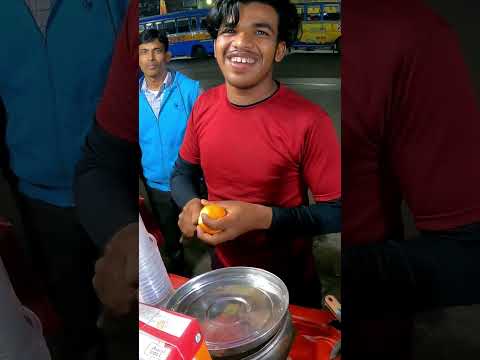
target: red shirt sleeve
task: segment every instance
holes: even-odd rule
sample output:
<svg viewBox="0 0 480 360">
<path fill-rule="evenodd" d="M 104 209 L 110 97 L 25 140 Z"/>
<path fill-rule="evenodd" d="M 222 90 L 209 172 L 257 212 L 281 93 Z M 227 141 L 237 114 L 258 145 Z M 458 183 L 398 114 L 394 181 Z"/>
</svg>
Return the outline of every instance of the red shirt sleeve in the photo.
<svg viewBox="0 0 480 360">
<path fill-rule="evenodd" d="M 480 150 L 480 116 L 469 74 L 455 35 L 446 24 L 438 23 L 430 34 L 425 34 L 404 61 L 394 95 L 398 110 L 392 118 L 392 122 L 387 139 L 390 145 L 390 162 L 405 199 L 414 216 L 417 228 L 428 230 L 440 230 L 474 222 L 480 220 L 480 167 L 478 161 Z"/>
<path fill-rule="evenodd" d="M 340 147 L 335 128 L 330 118 L 324 112 L 319 119 L 315 119 L 306 135 L 303 150 L 302 164 L 303 168 L 303 175 L 308 186 L 312 193 L 314 200 L 318 202 L 323 202 L 341 198 L 341 164 Z"/>
<path fill-rule="evenodd" d="M 131 0 L 122 29 L 118 36 L 107 81 L 102 98 L 97 108 L 96 117 L 98 124 L 106 131 L 114 136 L 130 142 L 138 142 L 138 0 Z"/>
<path fill-rule="evenodd" d="M 196 121 L 198 110 L 198 106 L 200 102 L 200 99 L 198 99 L 193 107 L 190 115 L 182 145 L 179 152 L 180 157 L 184 160 L 190 163 L 198 165 L 200 164 L 200 151 L 198 141 L 198 137 L 196 125 Z"/>
</svg>

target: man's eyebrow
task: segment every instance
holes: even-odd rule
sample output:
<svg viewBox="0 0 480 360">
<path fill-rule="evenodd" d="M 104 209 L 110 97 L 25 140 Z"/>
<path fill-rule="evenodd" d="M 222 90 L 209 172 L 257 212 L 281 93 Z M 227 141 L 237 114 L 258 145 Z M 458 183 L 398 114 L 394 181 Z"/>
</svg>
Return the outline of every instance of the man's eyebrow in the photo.
<svg viewBox="0 0 480 360">
<path fill-rule="evenodd" d="M 273 32 L 274 32 L 274 30 L 271 24 L 267 23 L 254 23 L 254 27 L 259 28 L 266 28 Z"/>
<path fill-rule="evenodd" d="M 156 47 L 152 49 L 150 50 L 163 50 L 162 47 Z M 145 48 L 140 48 L 140 51 L 147 51 L 151 49 Z"/>
<path fill-rule="evenodd" d="M 274 32 L 272 25 L 266 22 L 258 22 L 260 23 L 255 23 L 254 22 L 253 27 L 258 28 L 262 28 L 270 30 L 272 32 Z M 233 29 L 237 26 L 232 22 L 228 23 L 225 23 L 221 25 L 221 28 Z"/>
<path fill-rule="evenodd" d="M 231 22 L 226 22 L 222 24 L 221 24 L 220 28 L 227 28 L 232 29 L 236 27 L 236 26 L 233 21 Z"/>
</svg>

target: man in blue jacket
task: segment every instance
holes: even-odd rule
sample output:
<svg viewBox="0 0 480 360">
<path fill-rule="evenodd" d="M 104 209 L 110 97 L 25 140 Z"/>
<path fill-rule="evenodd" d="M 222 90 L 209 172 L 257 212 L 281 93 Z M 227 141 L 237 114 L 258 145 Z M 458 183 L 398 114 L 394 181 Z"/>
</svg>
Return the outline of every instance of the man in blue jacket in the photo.
<svg viewBox="0 0 480 360">
<path fill-rule="evenodd" d="M 193 80 L 178 72 L 168 70 L 167 65 L 171 56 L 168 50 L 169 43 L 166 34 L 155 29 L 147 29 L 140 35 L 139 54 L 139 64 L 143 74 L 139 82 L 139 137 L 142 154 L 142 167 L 148 193 L 155 217 L 159 224 L 165 240 L 165 252 L 168 258 L 167 267 L 169 271 L 180 273 L 186 273 L 180 241 L 181 233 L 177 224 L 180 211 L 172 199 L 170 192 L 170 177 L 182 143 L 188 119 L 193 105 L 201 91 L 198 81 Z"/>
<path fill-rule="evenodd" d="M 73 195 L 73 181 L 75 165 L 81 154 L 81 147 L 93 122 L 95 109 L 100 99 L 109 68 L 114 42 L 128 6 L 128 0 L 71 1 L 61 0 L 4 0 L 0 14 L 0 32 L 3 36 L 0 56 L 0 110 L 4 108 L 5 140 L 0 145 L 5 151 L 0 157 L 6 159 L 5 172 L 11 174 L 12 184 L 16 192 L 34 265 L 43 274 L 51 300 L 64 325 L 61 342 L 69 353 L 65 358 L 76 359 L 96 342 L 97 301 L 91 283 L 94 272 L 94 262 L 97 250 L 77 220 Z"/>
</svg>

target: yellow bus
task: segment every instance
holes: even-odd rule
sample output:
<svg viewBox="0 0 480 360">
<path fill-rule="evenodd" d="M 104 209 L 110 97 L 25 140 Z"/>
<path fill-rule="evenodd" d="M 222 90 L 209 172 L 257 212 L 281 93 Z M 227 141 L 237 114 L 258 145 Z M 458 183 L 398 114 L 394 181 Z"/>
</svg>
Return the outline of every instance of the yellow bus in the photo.
<svg viewBox="0 0 480 360">
<path fill-rule="evenodd" d="M 341 27 L 341 1 L 324 2 L 307 2 L 295 3 L 299 15 L 302 21 L 301 31 L 297 42 L 293 44 L 294 49 L 312 50 L 315 49 L 331 49 L 340 53 Z"/>
</svg>

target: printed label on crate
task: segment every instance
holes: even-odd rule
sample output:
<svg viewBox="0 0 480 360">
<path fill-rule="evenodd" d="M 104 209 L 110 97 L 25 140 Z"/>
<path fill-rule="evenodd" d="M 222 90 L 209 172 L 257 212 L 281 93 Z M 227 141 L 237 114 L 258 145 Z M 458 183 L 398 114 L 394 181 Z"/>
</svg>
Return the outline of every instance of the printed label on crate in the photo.
<svg viewBox="0 0 480 360">
<path fill-rule="evenodd" d="M 155 328 L 165 332 L 176 337 L 181 337 L 187 328 L 191 321 L 190 319 L 181 317 L 149 306 L 143 304 L 139 304 L 139 320 L 148 325 Z"/>
<path fill-rule="evenodd" d="M 139 331 L 139 360 L 167 360 L 172 350 L 172 349 L 163 342 L 146 333 Z"/>
</svg>

